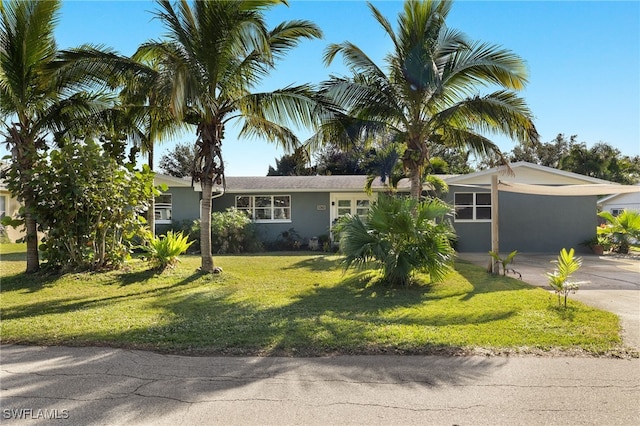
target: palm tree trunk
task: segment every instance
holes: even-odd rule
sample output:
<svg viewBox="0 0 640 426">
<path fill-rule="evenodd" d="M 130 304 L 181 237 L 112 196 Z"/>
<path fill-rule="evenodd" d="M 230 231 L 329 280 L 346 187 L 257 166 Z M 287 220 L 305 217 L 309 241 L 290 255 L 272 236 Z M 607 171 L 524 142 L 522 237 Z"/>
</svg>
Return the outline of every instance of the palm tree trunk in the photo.
<svg viewBox="0 0 640 426">
<path fill-rule="evenodd" d="M 215 267 L 212 255 L 211 236 L 211 217 L 212 199 L 213 179 L 208 176 L 204 176 L 201 181 L 202 189 L 201 222 L 200 230 L 201 258 L 201 270 L 206 273 L 218 272 L 217 268 Z"/>
<path fill-rule="evenodd" d="M 410 170 L 410 196 L 415 199 L 419 200 L 421 195 L 422 189 L 422 174 L 420 168 L 415 167 Z"/>
<path fill-rule="evenodd" d="M 152 237 L 156 237 L 155 220 L 155 195 L 152 195 L 149 200 L 148 205 L 149 203 L 147 218 L 147 222 L 151 232 Z M 154 158 L 153 145 L 151 144 L 148 151 L 148 165 L 151 171 L 153 171 L 154 163 Z"/>
<path fill-rule="evenodd" d="M 30 211 L 33 201 L 29 199 L 25 199 L 25 217 L 26 239 L 27 250 L 26 257 L 27 262 L 26 273 L 33 273 L 40 270 L 39 260 L 38 246 L 37 225 L 36 221 Z"/>
</svg>

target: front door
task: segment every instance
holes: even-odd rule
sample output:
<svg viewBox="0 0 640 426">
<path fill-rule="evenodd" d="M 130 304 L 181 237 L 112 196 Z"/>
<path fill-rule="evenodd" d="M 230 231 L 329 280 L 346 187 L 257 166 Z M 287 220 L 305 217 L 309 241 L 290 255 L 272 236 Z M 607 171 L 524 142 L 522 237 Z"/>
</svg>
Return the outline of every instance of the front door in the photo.
<svg viewBox="0 0 640 426">
<path fill-rule="evenodd" d="M 358 216 L 365 222 L 369 209 L 374 198 L 362 193 L 358 193 L 356 194 L 332 194 L 331 199 L 331 229 L 336 224 L 338 220 L 348 214 L 354 216 Z M 332 238 L 337 241 L 336 236 L 332 234 Z"/>
</svg>

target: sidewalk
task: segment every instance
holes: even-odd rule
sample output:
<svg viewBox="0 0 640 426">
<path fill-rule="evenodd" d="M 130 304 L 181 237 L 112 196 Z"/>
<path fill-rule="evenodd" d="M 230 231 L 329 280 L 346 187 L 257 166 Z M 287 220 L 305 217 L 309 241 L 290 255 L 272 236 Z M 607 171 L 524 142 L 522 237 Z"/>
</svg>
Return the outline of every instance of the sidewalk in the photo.
<svg viewBox="0 0 640 426">
<path fill-rule="evenodd" d="M 622 336 L 626 345 L 636 349 L 640 350 L 640 259 L 620 256 L 599 256 L 588 254 L 580 254 L 583 260 L 583 267 L 574 275 L 575 281 L 586 281 L 575 294 L 571 294 L 569 298 L 615 313 L 620 317 L 623 330 Z M 545 273 L 550 272 L 555 268 L 552 262 L 557 258 L 557 254 L 522 254 L 517 254 L 511 267 L 520 273 L 524 282 L 550 290 Z M 460 253 L 459 258 L 483 267 L 487 267 L 489 263 L 489 253 Z"/>
<path fill-rule="evenodd" d="M 0 347 L 2 423 L 23 425 L 201 425 L 213 424 L 236 425 L 412 425 L 635 425 L 640 417 L 640 360 L 550 357 L 448 357 L 426 356 L 348 356 L 313 358 L 265 358 L 185 357 L 138 351 L 102 348 L 30 347 L 9 345 Z"/>
</svg>

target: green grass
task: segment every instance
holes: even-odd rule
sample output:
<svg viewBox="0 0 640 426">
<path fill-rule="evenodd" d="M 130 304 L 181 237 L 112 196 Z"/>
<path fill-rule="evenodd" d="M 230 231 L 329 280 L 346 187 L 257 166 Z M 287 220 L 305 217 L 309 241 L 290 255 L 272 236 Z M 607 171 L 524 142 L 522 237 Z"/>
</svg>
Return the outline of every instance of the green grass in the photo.
<svg viewBox="0 0 640 426">
<path fill-rule="evenodd" d="M 615 315 L 570 300 L 567 310 L 558 308 L 556 296 L 508 277 L 495 277 L 470 264 L 460 262 L 443 283 L 394 289 L 375 284 L 376 276 L 363 272 L 343 273 L 337 264 L 338 257 L 320 254 L 281 253 L 250 256 L 219 256 L 214 259 L 224 270 L 223 275 L 207 276 L 196 272 L 200 258 L 185 255 L 177 268 L 159 275 L 140 260 L 131 261 L 125 270 L 102 273 L 77 273 L 54 277 L 24 275 L 24 245 L 1 245 L 1 334 L 3 343 L 55 345 L 103 345 L 195 354 L 320 355 L 338 353 L 470 353 L 480 349 L 496 352 L 578 351 L 598 354 L 620 352 L 619 321 Z"/>
</svg>

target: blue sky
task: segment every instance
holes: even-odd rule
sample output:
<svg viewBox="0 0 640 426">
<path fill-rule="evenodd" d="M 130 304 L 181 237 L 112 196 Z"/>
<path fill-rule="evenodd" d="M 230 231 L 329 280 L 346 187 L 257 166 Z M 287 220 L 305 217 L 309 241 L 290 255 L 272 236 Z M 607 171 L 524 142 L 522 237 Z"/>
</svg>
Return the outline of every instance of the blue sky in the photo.
<svg viewBox="0 0 640 426">
<path fill-rule="evenodd" d="M 558 133 L 578 136 L 578 140 L 590 146 L 600 141 L 609 143 L 628 155 L 640 155 L 640 1 L 501 1 L 457 0 L 448 19 L 448 26 L 464 31 L 471 39 L 498 44 L 515 52 L 527 62 L 530 74 L 528 87 L 521 94 L 527 101 L 535 116 L 535 122 L 543 142 L 551 141 Z M 268 19 L 271 26 L 288 19 L 306 19 L 314 21 L 324 32 L 324 40 L 305 41 L 278 64 L 278 69 L 256 90 L 271 90 L 291 84 L 318 83 L 329 75 L 347 73 L 339 57 L 329 69 L 322 64 L 322 52 L 328 43 L 349 40 L 360 47 L 379 64 L 390 49 L 390 42 L 371 16 L 365 1 L 289 0 L 290 7 L 280 6 L 269 12 Z M 64 49 L 85 43 L 100 44 L 111 47 L 129 56 L 143 41 L 161 38 L 163 31 L 161 24 L 150 12 L 157 8 L 152 1 L 67 1 L 63 3 L 56 35 L 59 48 Z M 238 140 L 235 128 L 229 128 L 223 145 L 227 176 L 263 176 L 284 152 L 263 140 Z M 403 2 L 396 0 L 373 2 L 394 24 Z M 193 142 L 195 136 L 186 134 L 178 140 L 158 147 L 156 158 L 176 142 Z M 515 143 L 505 139 L 495 139 L 504 151 L 511 150 Z M 303 139 L 309 134 L 301 131 L 298 136 Z"/>
</svg>

